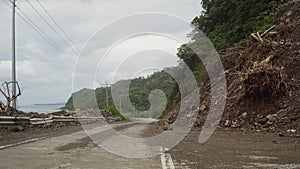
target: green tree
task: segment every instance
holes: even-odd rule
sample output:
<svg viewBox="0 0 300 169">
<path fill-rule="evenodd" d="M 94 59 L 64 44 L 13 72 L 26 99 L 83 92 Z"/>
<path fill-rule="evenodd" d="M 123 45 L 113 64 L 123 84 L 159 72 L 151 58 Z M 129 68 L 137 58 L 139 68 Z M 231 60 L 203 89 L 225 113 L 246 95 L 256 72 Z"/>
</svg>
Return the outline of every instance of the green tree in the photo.
<svg viewBox="0 0 300 169">
<path fill-rule="evenodd" d="M 199 33 L 198 29 L 204 32 L 218 50 L 223 49 L 229 47 L 233 44 L 238 42 L 250 35 L 250 33 L 264 29 L 271 26 L 275 22 L 276 14 L 276 10 L 275 10 L 278 5 L 278 0 L 248 0 L 244 1 L 238 0 L 202 0 L 202 6 L 204 11 L 201 15 L 194 18 L 192 24 L 196 29 L 192 32 L 195 37 Z"/>
<path fill-rule="evenodd" d="M 276 10 L 280 6 L 278 0 L 248 0 L 244 1 L 238 0 L 202 0 L 203 13 L 202 14 L 194 18 L 191 24 L 195 27 L 190 36 L 192 37 L 192 41 L 187 44 L 183 44 L 178 50 L 177 56 L 189 66 L 192 71 L 200 72 L 200 74 L 206 74 L 202 72 L 202 67 L 201 61 L 195 53 L 195 48 L 201 48 L 199 50 L 204 51 L 208 49 L 211 50 L 211 47 L 206 45 L 211 42 L 216 49 L 221 50 L 230 47 L 235 43 L 237 43 L 246 38 L 253 32 L 267 29 L 273 25 L 277 16 L 280 12 L 280 8 Z M 205 34 L 210 41 L 209 43 L 204 36 Z"/>
</svg>

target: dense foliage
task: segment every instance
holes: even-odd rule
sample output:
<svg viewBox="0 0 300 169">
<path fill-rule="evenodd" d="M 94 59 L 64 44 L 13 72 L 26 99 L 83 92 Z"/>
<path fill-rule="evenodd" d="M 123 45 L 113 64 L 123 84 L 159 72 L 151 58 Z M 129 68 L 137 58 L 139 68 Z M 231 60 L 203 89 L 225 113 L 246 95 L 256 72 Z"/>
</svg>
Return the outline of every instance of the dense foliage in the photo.
<svg viewBox="0 0 300 169">
<path fill-rule="evenodd" d="M 73 97 L 76 93 L 79 97 L 83 97 L 80 95 L 88 96 L 90 97 L 81 101 L 84 102 L 92 102 L 94 95 L 100 109 L 108 109 L 112 111 L 118 115 L 118 111 L 117 108 L 123 112 L 130 113 L 131 116 L 150 117 L 157 117 L 161 115 L 162 111 L 167 110 L 174 96 L 174 92 L 176 89 L 176 84 L 173 78 L 165 71 L 160 71 L 146 77 L 141 77 L 130 80 L 126 80 L 120 81 L 112 85 L 112 87 L 118 86 L 118 90 L 125 91 L 120 86 L 122 87 L 122 83 L 130 82 L 129 91 L 129 95 L 130 101 L 134 107 L 133 108 L 124 103 L 125 101 L 124 94 L 120 92 L 120 97 L 113 101 L 111 90 L 111 87 L 102 87 L 95 90 L 85 89 L 79 91 L 73 94 L 69 99 L 65 106 L 66 109 L 74 110 Z M 150 109 L 151 105 L 149 101 L 149 96 L 151 92 L 156 89 L 161 90 L 164 94 L 168 102 L 164 105 L 163 100 L 156 105 L 159 109 L 156 109 L 152 112 L 147 112 L 148 114 L 145 112 Z M 106 106 L 106 90 L 108 93 L 108 108 Z M 170 71 L 178 68 L 166 68 Z M 83 105 L 88 105 L 88 103 L 80 103 Z M 123 104 L 120 103 L 123 102 Z"/>
<path fill-rule="evenodd" d="M 244 1 L 238 0 L 203 0 L 202 3 L 204 10 L 203 14 L 195 18 L 192 23 L 195 27 L 202 31 L 206 34 L 217 49 L 223 49 L 229 47 L 233 44 L 236 43 L 250 35 L 250 33 L 255 32 L 260 30 L 264 30 L 268 28 L 274 24 L 276 17 L 276 9 L 278 6 L 278 0 L 248 0 Z"/>
<path fill-rule="evenodd" d="M 273 25 L 277 16 L 285 5 L 279 5 L 277 0 L 248 0 L 244 1 L 238 0 L 202 0 L 202 6 L 204 11 L 201 15 L 194 18 L 192 24 L 195 28 L 191 34 L 193 40 L 187 44 L 183 44 L 178 50 L 177 56 L 181 59 L 194 71 L 198 69 L 201 64 L 201 62 L 190 47 L 191 45 L 198 46 L 202 46 L 203 42 L 207 45 L 204 35 L 206 35 L 213 45 L 218 51 L 230 47 L 234 44 L 248 37 L 251 33 L 259 31 L 265 30 Z"/>
</svg>

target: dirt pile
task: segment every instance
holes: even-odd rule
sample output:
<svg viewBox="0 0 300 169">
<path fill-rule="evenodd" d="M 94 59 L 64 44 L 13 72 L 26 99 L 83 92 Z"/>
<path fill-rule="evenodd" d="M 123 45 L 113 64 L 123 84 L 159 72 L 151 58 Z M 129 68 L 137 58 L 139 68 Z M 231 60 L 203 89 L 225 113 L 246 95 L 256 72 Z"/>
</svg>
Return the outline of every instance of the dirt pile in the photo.
<svg viewBox="0 0 300 169">
<path fill-rule="evenodd" d="M 299 1 L 287 2 L 287 8 L 282 15 L 277 21 L 275 25 L 268 30 L 252 34 L 250 39 L 228 50 L 220 56 L 226 70 L 226 75 L 228 91 L 226 106 L 220 126 L 226 128 L 232 128 L 244 130 L 299 133 L 300 131 L 300 49 L 300 5 Z M 210 101 L 210 84 L 207 82 L 200 87 L 201 101 L 199 109 L 199 113 L 195 127 L 203 127 L 209 109 Z M 160 123 L 166 126 L 175 121 L 178 111 L 178 107 L 175 102 L 170 112 Z"/>
<path fill-rule="evenodd" d="M 52 116 L 77 116 L 75 115 L 76 113 L 74 112 L 70 112 L 63 110 L 59 110 L 55 112 L 50 113 L 46 113 L 30 112 L 27 113 L 13 108 L 11 107 L 9 107 L 7 111 L 0 111 L 0 115 L 3 116 L 7 116 L 22 117 L 39 118 L 48 118 Z"/>
<path fill-rule="evenodd" d="M 252 34 L 253 40 L 249 41 L 247 45 L 227 51 L 223 59 L 223 63 L 226 69 L 228 88 L 228 96 L 225 114 L 223 117 L 222 126 L 249 130 L 279 132 L 284 131 L 300 131 L 300 92 L 299 88 L 300 76 L 300 3 L 295 1 L 288 3 L 288 7 L 282 16 L 278 20 L 275 25 L 266 31 L 261 33 Z"/>
<path fill-rule="evenodd" d="M 111 112 L 106 110 L 94 111 L 81 111 L 81 113 L 72 112 L 64 111 L 66 110 L 61 110 L 56 112 L 44 114 L 42 114 L 35 112 L 31 112 L 27 113 L 17 110 L 14 109 L 10 107 L 7 112 L 1 112 L 1 115 L 19 117 L 29 117 L 30 119 L 39 118 L 49 118 L 54 116 L 69 117 L 98 117 L 100 112 L 101 113 L 103 117 L 108 121 L 106 122 L 112 123 L 122 121 L 122 119 L 118 117 L 115 117 Z M 66 122 L 56 122 L 40 124 L 32 125 L 0 125 L 0 136 L 4 134 L 15 132 L 31 131 L 33 130 L 48 129 L 53 130 L 51 129 L 65 128 L 73 126 L 79 126 L 82 124 L 78 121 L 70 121 Z"/>
<path fill-rule="evenodd" d="M 49 113 L 44 113 L 32 112 L 26 113 L 22 111 L 14 109 L 15 108 L 9 107 L 7 111 L 0 112 L 0 115 L 5 116 L 23 117 L 38 118 L 47 118 L 55 116 L 73 117 L 77 117 L 77 115 L 82 116 L 99 116 L 99 114 L 108 119 L 113 119 L 117 121 L 119 118 L 117 120 L 117 116 L 115 119 L 113 113 L 107 110 L 91 111 L 82 111 L 79 113 L 74 112 L 76 111 L 72 111 L 60 110 L 55 112 Z"/>
<path fill-rule="evenodd" d="M 26 113 L 15 109 L 11 107 L 8 107 L 7 110 L 1 109 L 0 110 L 0 116 L 14 116 L 27 117 L 27 114 Z"/>
</svg>

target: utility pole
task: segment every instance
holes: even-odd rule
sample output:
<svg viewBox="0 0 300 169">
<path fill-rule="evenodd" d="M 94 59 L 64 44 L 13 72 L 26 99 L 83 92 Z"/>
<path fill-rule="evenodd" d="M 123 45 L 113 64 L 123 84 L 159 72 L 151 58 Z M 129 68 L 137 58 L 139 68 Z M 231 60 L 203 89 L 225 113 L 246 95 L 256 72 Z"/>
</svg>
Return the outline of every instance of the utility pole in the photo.
<svg viewBox="0 0 300 169">
<path fill-rule="evenodd" d="M 16 66 L 15 49 L 15 12 L 16 4 L 16 0 L 12 0 L 12 83 L 13 81 L 12 86 L 12 96 L 15 96 L 16 94 Z M 16 109 L 17 106 L 16 105 L 17 99 L 15 99 L 12 104 L 14 109 Z"/>
<path fill-rule="evenodd" d="M 119 110 L 121 114 L 122 112 L 122 95 L 119 95 Z"/>
<path fill-rule="evenodd" d="M 109 104 L 108 103 L 108 85 L 112 85 L 113 84 L 108 84 L 107 81 L 105 83 L 105 84 L 104 84 L 97 80 L 96 80 L 101 86 L 102 87 L 105 85 L 106 95 L 106 108 L 108 109 Z"/>
<path fill-rule="evenodd" d="M 105 82 L 106 86 L 106 107 L 108 110 L 108 84 L 109 83 Z"/>
</svg>

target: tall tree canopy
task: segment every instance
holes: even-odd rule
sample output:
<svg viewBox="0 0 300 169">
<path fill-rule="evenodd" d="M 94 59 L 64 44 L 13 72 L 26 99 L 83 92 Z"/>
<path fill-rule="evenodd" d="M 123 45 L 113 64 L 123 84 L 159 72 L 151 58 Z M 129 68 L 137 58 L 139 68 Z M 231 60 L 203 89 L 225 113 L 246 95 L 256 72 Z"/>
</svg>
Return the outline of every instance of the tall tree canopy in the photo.
<svg viewBox="0 0 300 169">
<path fill-rule="evenodd" d="M 196 28 L 204 32 L 208 37 L 217 49 L 223 49 L 229 47 L 233 44 L 236 43 L 245 38 L 252 32 L 262 30 L 272 26 L 276 18 L 276 8 L 278 5 L 278 0 L 248 0 L 244 1 L 238 0 L 202 0 L 202 6 L 204 10 L 202 15 L 195 17 L 192 23 Z"/>
<path fill-rule="evenodd" d="M 247 37 L 253 32 L 266 29 L 270 27 L 274 24 L 276 17 L 279 5 L 279 0 L 208 0 L 202 0 L 203 13 L 193 19 L 192 24 L 195 28 L 190 35 L 194 38 L 192 43 L 198 43 L 199 39 L 203 39 L 201 35 L 204 33 L 210 40 L 211 42 L 217 50 L 221 50 L 229 47 Z M 201 62 L 189 47 L 191 43 L 188 44 L 185 44 L 180 47 L 177 54 L 179 58 L 183 60 L 194 72 L 197 68 L 197 65 Z"/>
</svg>

